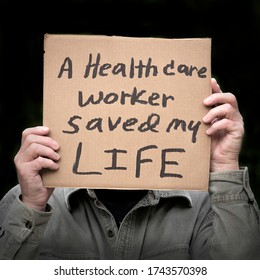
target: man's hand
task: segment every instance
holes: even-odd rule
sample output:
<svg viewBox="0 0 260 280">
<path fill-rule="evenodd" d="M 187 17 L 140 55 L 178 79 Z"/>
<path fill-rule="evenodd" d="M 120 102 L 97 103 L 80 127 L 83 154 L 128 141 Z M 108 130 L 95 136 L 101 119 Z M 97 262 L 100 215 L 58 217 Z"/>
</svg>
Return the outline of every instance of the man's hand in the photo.
<svg viewBox="0 0 260 280">
<path fill-rule="evenodd" d="M 236 97 L 231 93 L 223 93 L 220 88 L 216 80 L 212 77 L 211 81 L 212 91 L 212 95 L 208 96 L 204 101 L 204 105 L 212 107 L 204 117 L 203 122 L 210 125 L 206 133 L 211 137 L 211 172 L 234 170 L 239 170 L 239 155 L 241 148 L 244 132 L 244 126 L 243 119 L 239 111 Z"/>
<path fill-rule="evenodd" d="M 49 132 L 49 128 L 41 126 L 34 127 L 25 129 L 22 134 L 22 140 L 20 149 L 14 158 L 14 162 L 16 167 L 18 178 L 21 188 L 22 193 L 21 200 L 29 207 L 41 211 L 45 211 L 47 202 L 54 189 L 44 187 L 43 184 L 41 174 L 41 170 L 46 168 L 57 171 L 58 167 L 57 161 L 61 158 L 57 152 L 59 146 L 57 142 L 47 136 Z"/>
</svg>

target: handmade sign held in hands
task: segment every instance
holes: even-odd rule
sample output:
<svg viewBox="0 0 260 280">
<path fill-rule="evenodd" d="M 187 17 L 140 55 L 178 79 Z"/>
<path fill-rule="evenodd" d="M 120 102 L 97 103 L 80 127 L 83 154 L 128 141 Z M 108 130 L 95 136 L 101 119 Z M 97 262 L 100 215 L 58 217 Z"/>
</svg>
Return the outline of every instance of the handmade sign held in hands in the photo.
<svg viewBox="0 0 260 280">
<path fill-rule="evenodd" d="M 48 187 L 71 187 L 129 189 L 167 189 L 206 190 L 208 186 L 210 147 L 210 139 L 205 133 L 206 127 L 201 120 L 207 111 L 202 102 L 205 97 L 211 94 L 210 80 L 211 76 L 211 38 L 185 39 L 135 38 L 115 36 L 83 35 L 64 35 L 46 34 L 44 41 L 44 81 L 43 124 L 51 129 L 50 136 L 60 144 L 60 167 L 58 171 L 44 171 L 43 176 L 44 184 Z"/>
</svg>

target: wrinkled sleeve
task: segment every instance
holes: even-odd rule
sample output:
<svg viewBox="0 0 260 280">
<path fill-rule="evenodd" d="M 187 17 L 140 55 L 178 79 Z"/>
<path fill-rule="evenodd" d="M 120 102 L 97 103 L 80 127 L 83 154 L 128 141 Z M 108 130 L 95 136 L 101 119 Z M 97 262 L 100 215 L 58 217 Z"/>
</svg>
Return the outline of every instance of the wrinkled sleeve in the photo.
<svg viewBox="0 0 260 280">
<path fill-rule="evenodd" d="M 250 187 L 249 180 L 248 169 L 245 167 L 238 171 L 211 173 L 209 190 L 210 198 L 214 215 L 212 221 L 212 235 L 210 239 L 209 256 L 210 259 L 260 259 L 260 235 L 259 218 L 260 216 L 258 204 Z"/>
<path fill-rule="evenodd" d="M 46 227 L 48 221 L 52 213 L 49 205 L 46 212 L 35 211 L 25 206 L 19 199 L 20 194 L 18 185 L 16 187 L 9 191 L 0 202 L 0 259 L 35 259 L 39 248 L 41 237 Z"/>
</svg>

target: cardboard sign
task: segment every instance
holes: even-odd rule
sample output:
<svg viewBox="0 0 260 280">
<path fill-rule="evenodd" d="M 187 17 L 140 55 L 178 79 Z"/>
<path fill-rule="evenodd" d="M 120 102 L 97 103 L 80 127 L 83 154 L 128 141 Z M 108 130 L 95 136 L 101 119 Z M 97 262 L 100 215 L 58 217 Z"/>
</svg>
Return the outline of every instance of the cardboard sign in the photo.
<svg viewBox="0 0 260 280">
<path fill-rule="evenodd" d="M 46 171 L 43 175 L 44 184 L 48 187 L 74 187 L 128 189 L 170 189 L 205 190 L 208 186 L 210 147 L 210 140 L 205 132 L 207 127 L 201 122 L 208 109 L 202 103 L 204 98 L 211 94 L 210 80 L 211 76 L 211 38 L 181 39 L 147 38 L 134 38 L 115 36 L 46 34 L 44 44 L 44 93 L 43 124 L 51 129 L 50 136 L 60 144 L 60 167 L 58 171 Z"/>
</svg>

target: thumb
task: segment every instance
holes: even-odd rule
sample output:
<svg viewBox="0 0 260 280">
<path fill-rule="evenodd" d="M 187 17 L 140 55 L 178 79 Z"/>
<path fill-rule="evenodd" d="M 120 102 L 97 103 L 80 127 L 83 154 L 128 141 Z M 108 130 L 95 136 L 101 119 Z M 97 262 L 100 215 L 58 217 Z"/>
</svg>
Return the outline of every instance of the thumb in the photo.
<svg viewBox="0 0 260 280">
<path fill-rule="evenodd" d="M 212 93 L 222 93 L 222 91 L 220 87 L 215 78 L 211 78 L 211 81 Z"/>
</svg>

